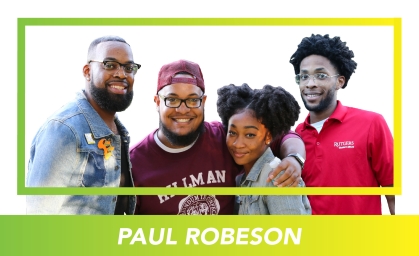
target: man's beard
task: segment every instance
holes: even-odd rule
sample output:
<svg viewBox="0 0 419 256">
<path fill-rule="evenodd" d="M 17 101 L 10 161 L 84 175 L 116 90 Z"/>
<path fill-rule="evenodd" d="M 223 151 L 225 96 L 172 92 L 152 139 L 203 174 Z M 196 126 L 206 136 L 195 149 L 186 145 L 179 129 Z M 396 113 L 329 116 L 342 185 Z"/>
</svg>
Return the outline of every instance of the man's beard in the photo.
<svg viewBox="0 0 419 256">
<path fill-rule="evenodd" d="M 172 145 L 177 146 L 184 147 L 190 145 L 198 138 L 199 134 L 203 133 L 205 129 L 204 122 L 204 117 L 203 120 L 195 131 L 192 131 L 185 135 L 179 135 L 171 131 L 161 122 L 161 117 L 159 120 L 159 128 L 162 132 L 163 134 L 168 140 Z"/>
<path fill-rule="evenodd" d="M 317 113 L 321 112 L 328 108 L 331 104 L 333 102 L 334 98 L 333 88 L 332 88 L 327 91 L 327 93 L 326 98 L 322 99 L 318 105 L 316 106 L 312 106 L 308 105 L 306 100 L 305 100 L 302 95 L 302 99 L 306 109 L 309 111 Z"/>
<path fill-rule="evenodd" d="M 95 86 L 92 78 L 92 82 L 90 84 L 90 93 L 94 101 L 98 104 L 100 108 L 112 112 L 120 112 L 126 110 L 130 105 L 132 101 L 133 97 L 133 91 L 130 91 L 125 94 L 115 94 L 108 92 L 107 88 L 99 88 Z"/>
</svg>

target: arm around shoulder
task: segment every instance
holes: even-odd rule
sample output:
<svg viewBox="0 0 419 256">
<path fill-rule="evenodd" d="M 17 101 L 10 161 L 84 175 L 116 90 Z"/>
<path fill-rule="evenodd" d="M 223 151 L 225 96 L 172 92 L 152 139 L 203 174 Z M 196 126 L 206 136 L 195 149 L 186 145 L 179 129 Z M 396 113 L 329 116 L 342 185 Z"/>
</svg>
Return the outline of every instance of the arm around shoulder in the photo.
<svg viewBox="0 0 419 256">
<path fill-rule="evenodd" d="M 282 160 L 280 164 L 273 172 L 269 175 L 268 182 L 270 181 L 284 169 L 284 173 L 273 183 L 280 187 L 292 186 L 294 187 L 298 185 L 301 176 L 302 168 L 301 164 L 293 157 L 286 157 L 290 154 L 294 154 L 298 153 L 300 155 L 305 159 L 306 155 L 304 142 L 302 140 L 296 133 L 295 136 L 290 137 L 282 141 L 282 142 L 278 151 L 278 145 L 274 146 L 276 147 L 273 151 L 276 156 L 279 151 L 279 156 Z"/>
</svg>

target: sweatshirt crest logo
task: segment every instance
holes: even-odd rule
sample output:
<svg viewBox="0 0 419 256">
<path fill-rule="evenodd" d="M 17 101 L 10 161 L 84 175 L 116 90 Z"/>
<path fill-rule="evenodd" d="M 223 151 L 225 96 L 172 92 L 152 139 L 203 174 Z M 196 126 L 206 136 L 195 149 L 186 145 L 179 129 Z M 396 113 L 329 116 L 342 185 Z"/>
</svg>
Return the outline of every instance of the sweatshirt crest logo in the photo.
<svg viewBox="0 0 419 256">
<path fill-rule="evenodd" d="M 219 201 L 217 200 L 215 196 L 201 195 L 192 195 L 186 197 L 179 202 L 179 211 L 178 215 L 217 215 L 220 209 Z"/>
</svg>

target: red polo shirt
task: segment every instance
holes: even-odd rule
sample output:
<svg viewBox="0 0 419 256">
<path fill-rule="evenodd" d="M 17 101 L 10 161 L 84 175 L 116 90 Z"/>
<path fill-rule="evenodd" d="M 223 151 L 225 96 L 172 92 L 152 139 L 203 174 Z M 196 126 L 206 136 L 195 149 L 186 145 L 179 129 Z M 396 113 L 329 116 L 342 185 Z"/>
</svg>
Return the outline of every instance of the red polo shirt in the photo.
<svg viewBox="0 0 419 256">
<path fill-rule="evenodd" d="M 330 117 L 326 120 L 320 133 L 309 124 L 310 116 L 306 118 L 305 122 L 298 125 L 296 132 L 300 134 L 305 144 L 307 158 L 301 175 L 307 187 L 370 187 L 387 186 L 393 184 L 393 137 L 382 115 L 372 112 L 344 106 L 338 100 L 336 109 Z M 378 194 L 373 196 L 309 196 L 313 214 L 381 214 L 381 198 Z"/>
</svg>

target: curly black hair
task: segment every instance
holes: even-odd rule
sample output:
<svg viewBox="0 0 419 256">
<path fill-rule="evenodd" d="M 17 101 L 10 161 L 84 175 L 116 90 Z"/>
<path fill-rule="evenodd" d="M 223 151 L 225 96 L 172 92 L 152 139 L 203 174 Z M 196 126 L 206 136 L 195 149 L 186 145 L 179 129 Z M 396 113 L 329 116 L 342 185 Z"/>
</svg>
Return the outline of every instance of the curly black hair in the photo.
<svg viewBox="0 0 419 256">
<path fill-rule="evenodd" d="M 353 59 L 355 53 L 346 46 L 346 42 L 342 42 L 339 37 L 330 38 L 328 34 L 323 36 L 318 34 L 316 35 L 312 34 L 311 37 L 305 37 L 298 46 L 297 51 L 291 56 L 290 63 L 294 66 L 295 74 L 300 74 L 300 65 L 303 59 L 311 55 L 320 55 L 326 57 L 337 70 L 339 74 L 345 77 L 345 83 L 342 88 L 345 88 L 351 76 L 355 71 L 357 64 Z"/>
<path fill-rule="evenodd" d="M 273 138 L 288 132 L 298 119 L 300 111 L 300 107 L 298 103 L 291 94 L 281 87 L 274 87 L 270 85 L 266 85 L 261 89 L 252 89 L 245 83 L 239 87 L 232 84 L 222 87 L 217 90 L 218 95 L 217 104 L 217 110 L 226 131 L 230 117 L 247 109 L 253 110 L 255 116 L 269 131 Z"/>
</svg>

